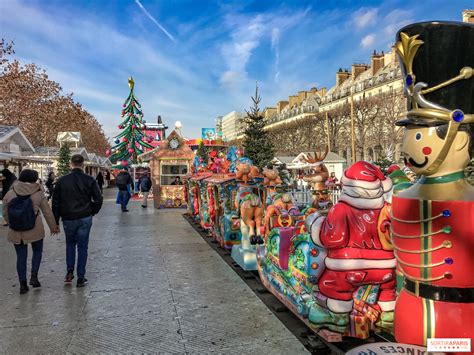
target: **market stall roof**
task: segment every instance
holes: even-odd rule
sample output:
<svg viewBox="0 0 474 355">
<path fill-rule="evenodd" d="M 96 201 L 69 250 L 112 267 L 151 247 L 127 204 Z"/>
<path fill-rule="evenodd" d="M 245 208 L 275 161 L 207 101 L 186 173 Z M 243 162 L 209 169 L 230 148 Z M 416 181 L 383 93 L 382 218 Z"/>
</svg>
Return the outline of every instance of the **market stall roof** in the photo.
<svg viewBox="0 0 474 355">
<path fill-rule="evenodd" d="M 148 161 L 153 158 L 162 159 L 173 159 L 190 160 L 194 159 L 194 153 L 191 149 L 185 142 L 183 138 L 174 130 L 167 138 L 166 140 L 162 141 L 158 147 L 150 151 L 146 152 L 142 154 L 137 157 L 142 161 Z M 171 147 L 169 143 L 174 140 L 178 141 L 177 147 Z"/>
<path fill-rule="evenodd" d="M 345 163 L 346 161 L 344 158 L 333 152 L 328 152 L 324 160 L 324 163 Z M 313 154 L 313 152 L 302 152 L 296 156 L 291 163 L 295 163 L 304 162 L 303 158 L 308 156 L 308 154 Z"/>
<path fill-rule="evenodd" d="M 5 142 L 9 139 L 14 140 L 22 150 L 27 153 L 30 152 L 34 152 L 35 148 L 31 144 L 21 130 L 16 126 L 10 126 L 0 125 L 0 144 Z"/>
<path fill-rule="evenodd" d="M 276 156 L 272 161 L 272 163 L 279 164 L 289 164 L 297 157 L 295 156 Z"/>
<path fill-rule="evenodd" d="M 45 159 L 37 158 L 26 156 L 19 155 L 14 153 L 6 152 L 0 152 L 0 160 L 7 161 L 16 161 L 14 160 L 21 161 L 28 161 L 43 164 L 52 164 L 52 161 L 47 160 Z"/>
</svg>

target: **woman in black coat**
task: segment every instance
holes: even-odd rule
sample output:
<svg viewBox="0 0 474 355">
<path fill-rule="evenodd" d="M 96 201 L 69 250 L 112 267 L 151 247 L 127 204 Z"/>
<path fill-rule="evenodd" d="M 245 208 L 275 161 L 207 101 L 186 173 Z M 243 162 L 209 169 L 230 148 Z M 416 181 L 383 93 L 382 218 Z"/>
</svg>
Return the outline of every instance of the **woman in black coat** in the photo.
<svg viewBox="0 0 474 355">
<path fill-rule="evenodd" d="M 10 189 L 16 179 L 17 179 L 15 175 L 7 168 L 6 168 L 1 171 L 2 176 L 3 174 L 2 185 L 2 201 L 6 194 Z"/>
<path fill-rule="evenodd" d="M 103 193 L 104 178 L 101 172 L 100 171 L 97 175 L 96 180 L 99 186 L 101 192 Z"/>
</svg>

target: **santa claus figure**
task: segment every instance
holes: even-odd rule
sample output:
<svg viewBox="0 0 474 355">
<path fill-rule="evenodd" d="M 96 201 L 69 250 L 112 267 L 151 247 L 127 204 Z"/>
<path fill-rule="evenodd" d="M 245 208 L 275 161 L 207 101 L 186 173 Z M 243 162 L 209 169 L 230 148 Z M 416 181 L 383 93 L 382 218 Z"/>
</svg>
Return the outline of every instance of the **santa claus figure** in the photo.
<svg viewBox="0 0 474 355">
<path fill-rule="evenodd" d="M 355 163 L 346 170 L 342 179 L 342 192 L 338 203 L 332 207 L 327 216 L 322 216 L 318 212 L 308 217 L 305 223 L 314 243 L 327 249 L 327 256 L 325 260 L 326 268 L 318 282 L 319 292 L 325 307 L 318 306 L 310 312 L 309 321 L 318 324 L 333 324 L 343 327 L 349 323 L 349 314 L 353 309 L 353 293 L 360 286 L 372 284 L 380 285 L 380 291 L 376 308 L 390 315 L 384 319 L 393 319 L 393 311 L 395 303 L 395 297 L 396 277 L 395 273 L 396 261 L 390 243 L 383 236 L 388 228 L 387 221 L 382 219 L 381 212 L 386 204 L 386 199 L 390 194 L 392 183 L 390 178 L 386 177 L 378 167 L 367 162 L 361 161 Z"/>
</svg>

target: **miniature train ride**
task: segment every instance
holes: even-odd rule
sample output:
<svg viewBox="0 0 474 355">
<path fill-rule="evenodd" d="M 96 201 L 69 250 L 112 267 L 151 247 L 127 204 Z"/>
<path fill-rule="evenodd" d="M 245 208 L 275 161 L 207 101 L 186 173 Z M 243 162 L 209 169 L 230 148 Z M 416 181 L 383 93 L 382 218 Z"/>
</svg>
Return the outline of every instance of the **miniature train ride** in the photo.
<svg viewBox="0 0 474 355">
<path fill-rule="evenodd" d="M 223 248 L 230 250 L 233 259 L 243 270 L 257 270 L 262 284 L 316 333 L 322 330 L 340 340 L 344 336 L 367 339 L 373 331 L 393 333 L 397 342 L 426 347 L 429 338 L 473 338 L 474 291 L 472 250 L 474 222 L 474 189 L 467 181 L 463 172 L 472 153 L 469 142 L 474 138 L 474 116 L 473 112 L 474 70 L 467 65 L 474 63 L 474 52 L 448 38 L 462 38 L 466 41 L 474 41 L 474 25 L 435 22 L 408 25 L 398 33 L 396 46 L 405 78 L 405 91 L 409 97 L 407 118 L 396 123 L 406 128 L 402 147 L 407 165 L 419 178 L 411 182 L 397 165 L 390 167 L 386 175 L 374 164 L 358 161 L 347 168 L 343 175 L 339 200 L 333 204 L 325 183 L 328 175 L 321 153 L 306 157 L 313 169 L 305 178 L 313 190 L 314 200 L 311 206 L 296 206 L 275 169 L 265 169 L 261 172 L 252 162 L 230 148 L 226 163 L 214 168 L 197 170 L 187 179 L 188 187 L 189 211 Z M 439 39 L 457 55 L 456 68 L 438 44 Z"/>
</svg>

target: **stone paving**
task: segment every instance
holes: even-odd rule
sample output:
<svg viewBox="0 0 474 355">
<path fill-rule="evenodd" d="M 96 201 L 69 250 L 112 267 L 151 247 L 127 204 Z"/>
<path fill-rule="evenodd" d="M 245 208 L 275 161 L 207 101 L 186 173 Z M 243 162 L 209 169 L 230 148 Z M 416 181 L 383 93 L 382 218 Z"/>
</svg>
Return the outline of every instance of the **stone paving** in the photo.
<svg viewBox="0 0 474 355">
<path fill-rule="evenodd" d="M 161 353 L 194 354 L 216 353 L 229 354 L 302 354 L 307 352 L 301 344 L 251 291 L 225 262 L 218 256 L 181 216 L 184 210 L 166 210 L 142 209 L 138 202 L 131 202 L 129 213 L 123 214 L 113 200 L 114 191 L 108 189 L 102 212 L 95 218 L 91 236 L 87 274 L 89 284 L 83 289 L 64 285 L 65 261 L 64 235 L 46 238 L 40 277 L 43 287 L 20 296 L 16 274 L 14 248 L 6 239 L 6 227 L 0 227 L 0 353 Z"/>
</svg>

